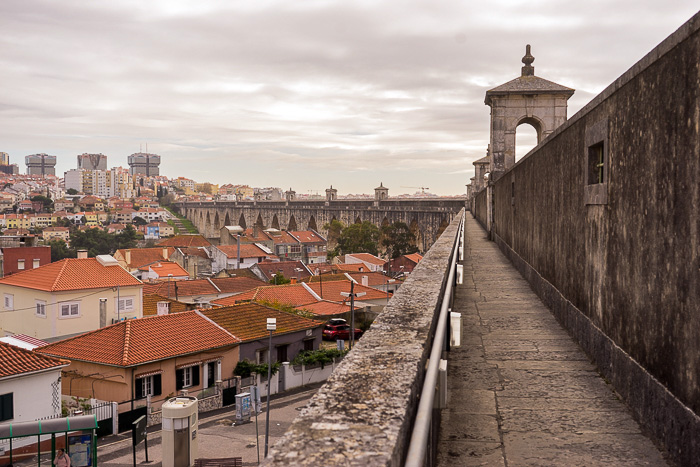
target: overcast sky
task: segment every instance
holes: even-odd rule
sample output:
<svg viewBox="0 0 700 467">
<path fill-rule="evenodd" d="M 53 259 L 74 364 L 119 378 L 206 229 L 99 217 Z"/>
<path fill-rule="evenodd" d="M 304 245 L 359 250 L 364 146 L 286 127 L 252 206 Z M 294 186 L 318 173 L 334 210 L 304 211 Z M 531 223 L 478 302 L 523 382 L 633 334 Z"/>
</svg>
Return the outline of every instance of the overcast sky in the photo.
<svg viewBox="0 0 700 467">
<path fill-rule="evenodd" d="M 84 152 L 107 154 L 109 166 L 127 166 L 127 155 L 147 149 L 162 156 L 161 174 L 211 182 L 294 188 L 298 193 L 321 192 L 331 184 L 341 193 L 369 193 L 381 182 L 395 195 L 425 187 L 439 195 L 462 194 L 473 172 L 473 161 L 484 156 L 489 136 L 489 108 L 483 104 L 485 91 L 519 76 L 526 43 L 531 45 L 536 75 L 577 90 L 569 102 L 569 117 L 697 12 L 698 1 L 658 0 L 534 0 L 520 1 L 432 0 L 327 0 L 147 0 L 1 0 L 0 5 L 0 147 L 25 173 L 24 156 L 40 152 L 58 156 L 57 175 L 77 166 L 76 156 Z M 534 143 L 534 130 L 519 132 L 519 140 Z"/>
</svg>

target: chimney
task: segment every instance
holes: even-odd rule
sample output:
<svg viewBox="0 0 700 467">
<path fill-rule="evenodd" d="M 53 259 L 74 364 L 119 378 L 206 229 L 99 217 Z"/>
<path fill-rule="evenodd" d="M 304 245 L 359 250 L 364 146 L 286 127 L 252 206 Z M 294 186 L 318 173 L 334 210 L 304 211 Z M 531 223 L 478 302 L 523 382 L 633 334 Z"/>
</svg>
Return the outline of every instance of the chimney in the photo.
<svg viewBox="0 0 700 467">
<path fill-rule="evenodd" d="M 361 283 L 362 285 L 367 287 L 368 285 L 368 276 L 364 275 L 362 277 Z"/>
<path fill-rule="evenodd" d="M 125 252 L 125 259 L 127 266 L 130 266 L 131 264 L 131 253 L 130 249 L 126 249 Z"/>
<path fill-rule="evenodd" d="M 291 284 L 296 284 L 297 282 L 297 277 L 291 277 Z"/>
<path fill-rule="evenodd" d="M 87 259 L 88 257 L 88 251 L 86 250 L 78 250 L 77 253 L 77 258 L 80 259 Z"/>
<path fill-rule="evenodd" d="M 167 247 L 163 247 L 162 252 L 163 258 L 167 260 L 168 258 L 168 249 Z"/>
<path fill-rule="evenodd" d="M 256 222 L 253 227 L 253 237 L 256 238 L 257 238 L 258 234 L 258 225 Z"/>
</svg>

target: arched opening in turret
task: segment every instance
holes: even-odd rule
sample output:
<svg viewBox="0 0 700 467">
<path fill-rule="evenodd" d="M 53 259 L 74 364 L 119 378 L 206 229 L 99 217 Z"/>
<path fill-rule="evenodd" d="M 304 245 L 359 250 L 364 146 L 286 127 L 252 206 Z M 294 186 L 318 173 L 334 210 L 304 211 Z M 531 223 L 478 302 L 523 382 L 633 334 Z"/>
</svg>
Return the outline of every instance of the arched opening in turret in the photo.
<svg viewBox="0 0 700 467">
<path fill-rule="evenodd" d="M 215 214 L 214 221 L 214 229 L 215 231 L 219 231 L 221 227 L 220 224 L 220 218 L 218 212 Z"/>
<path fill-rule="evenodd" d="M 275 229 L 280 230 L 280 226 L 277 214 L 274 214 L 273 217 L 271 224 L 271 227 Z"/>
<path fill-rule="evenodd" d="M 263 220 L 261 214 L 259 214 L 255 223 L 261 230 L 265 228 Z"/>
<path fill-rule="evenodd" d="M 536 146 L 540 143 L 542 125 L 536 118 L 523 118 L 516 128 L 515 141 L 515 162 L 517 162 Z"/>
<path fill-rule="evenodd" d="M 297 224 L 294 215 L 291 215 L 289 221 L 287 230 L 290 231 L 294 231 L 298 230 L 297 228 Z"/>
<path fill-rule="evenodd" d="M 224 225 L 226 226 L 230 226 L 231 224 L 229 213 L 227 212 L 225 216 Z"/>
<path fill-rule="evenodd" d="M 448 219 L 444 219 L 440 225 L 437 232 L 436 239 L 440 237 L 441 235 L 449 225 L 449 221 Z"/>
<path fill-rule="evenodd" d="M 307 229 L 317 231 L 317 226 L 315 218 L 312 214 L 311 216 L 308 223 Z"/>
<path fill-rule="evenodd" d="M 358 216 L 357 216 L 354 223 L 357 224 L 361 224 L 362 222 L 361 218 Z"/>
<path fill-rule="evenodd" d="M 241 213 L 238 223 L 238 225 L 245 229 L 247 228 L 247 226 L 244 215 L 245 214 Z"/>
</svg>

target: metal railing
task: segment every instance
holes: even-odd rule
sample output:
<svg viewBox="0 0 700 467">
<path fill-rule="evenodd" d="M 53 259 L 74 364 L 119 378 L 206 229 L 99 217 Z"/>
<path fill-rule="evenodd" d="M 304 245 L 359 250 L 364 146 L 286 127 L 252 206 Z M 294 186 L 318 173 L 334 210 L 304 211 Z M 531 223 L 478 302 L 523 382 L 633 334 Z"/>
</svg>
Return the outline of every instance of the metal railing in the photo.
<svg viewBox="0 0 700 467">
<path fill-rule="evenodd" d="M 463 214 L 451 255 L 449 271 L 432 345 L 425 378 L 422 390 L 405 463 L 405 467 L 421 467 L 425 465 L 426 455 L 431 432 L 434 405 L 439 373 L 439 367 L 442 353 L 446 348 L 446 339 L 449 339 L 449 317 L 450 305 L 456 281 L 457 260 L 461 258 L 462 244 L 464 236 L 464 216 Z"/>
</svg>

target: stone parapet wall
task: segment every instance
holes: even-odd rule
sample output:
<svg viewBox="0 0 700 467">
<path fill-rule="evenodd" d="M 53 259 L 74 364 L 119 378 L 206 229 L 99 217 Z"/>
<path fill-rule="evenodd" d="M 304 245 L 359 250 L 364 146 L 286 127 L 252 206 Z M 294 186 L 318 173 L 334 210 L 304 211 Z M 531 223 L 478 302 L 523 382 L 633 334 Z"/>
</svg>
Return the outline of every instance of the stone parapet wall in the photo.
<svg viewBox="0 0 700 467">
<path fill-rule="evenodd" d="M 437 317 L 451 251 L 458 229 L 460 216 L 457 216 L 429 251 L 353 350 L 347 355 L 279 442 L 272 447 L 270 454 L 261 465 L 268 466 L 296 465 L 301 466 L 339 465 L 402 466 L 424 376 L 425 363 L 430 351 L 431 330 Z"/>
</svg>

